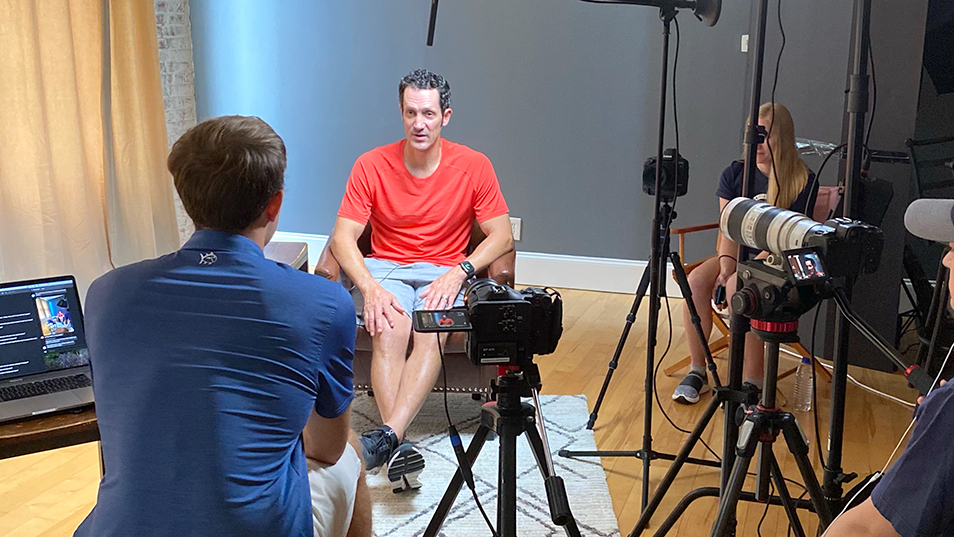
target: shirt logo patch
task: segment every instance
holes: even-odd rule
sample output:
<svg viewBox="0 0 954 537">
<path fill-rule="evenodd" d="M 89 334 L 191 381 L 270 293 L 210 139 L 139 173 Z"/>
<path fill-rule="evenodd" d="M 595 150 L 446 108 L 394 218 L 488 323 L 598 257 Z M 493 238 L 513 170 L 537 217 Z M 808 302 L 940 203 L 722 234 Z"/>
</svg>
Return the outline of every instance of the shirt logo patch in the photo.
<svg viewBox="0 0 954 537">
<path fill-rule="evenodd" d="M 213 251 L 208 253 L 200 254 L 200 258 L 199 265 L 211 265 L 217 262 L 217 256 Z"/>
</svg>

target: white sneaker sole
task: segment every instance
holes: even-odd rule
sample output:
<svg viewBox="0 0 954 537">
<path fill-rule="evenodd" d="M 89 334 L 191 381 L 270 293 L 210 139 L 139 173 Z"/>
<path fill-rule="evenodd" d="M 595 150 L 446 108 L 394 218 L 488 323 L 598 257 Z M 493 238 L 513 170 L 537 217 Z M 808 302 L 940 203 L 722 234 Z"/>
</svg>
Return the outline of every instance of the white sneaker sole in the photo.
<svg viewBox="0 0 954 537">
<path fill-rule="evenodd" d="M 391 484 L 392 492 L 396 493 L 400 493 L 405 491 L 418 489 L 422 487 L 419 477 L 425 466 L 424 458 L 419 451 L 412 449 L 399 450 L 394 453 L 388 463 L 388 478 Z"/>
<path fill-rule="evenodd" d="M 693 404 L 697 403 L 700 399 L 700 397 L 709 391 L 709 385 L 705 384 L 698 393 L 695 398 L 686 395 L 681 393 L 677 394 L 675 392 L 672 396 L 672 400 L 678 403 L 683 404 Z"/>
</svg>

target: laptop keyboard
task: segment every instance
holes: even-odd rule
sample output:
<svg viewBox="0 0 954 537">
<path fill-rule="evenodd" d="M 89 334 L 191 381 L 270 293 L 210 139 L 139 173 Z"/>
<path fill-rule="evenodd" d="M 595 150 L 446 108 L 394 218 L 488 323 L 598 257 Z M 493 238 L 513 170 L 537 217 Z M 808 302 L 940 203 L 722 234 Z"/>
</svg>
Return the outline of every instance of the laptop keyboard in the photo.
<svg viewBox="0 0 954 537">
<path fill-rule="evenodd" d="M 0 387 L 0 402 L 5 402 L 35 396 L 54 393 L 91 386 L 91 381 L 87 375 L 83 374 L 73 375 L 74 376 L 53 378 L 35 382 Z"/>
</svg>

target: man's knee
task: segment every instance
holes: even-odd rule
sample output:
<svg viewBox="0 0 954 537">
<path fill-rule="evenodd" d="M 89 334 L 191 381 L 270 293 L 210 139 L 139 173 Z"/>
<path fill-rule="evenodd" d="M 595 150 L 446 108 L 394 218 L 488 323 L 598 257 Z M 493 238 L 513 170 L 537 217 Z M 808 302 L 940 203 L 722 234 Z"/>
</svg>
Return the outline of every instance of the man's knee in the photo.
<svg viewBox="0 0 954 537">
<path fill-rule="evenodd" d="M 372 345 L 373 359 L 379 356 L 386 357 L 391 357 L 398 356 L 402 358 L 405 356 L 411 332 L 411 321 L 407 316 L 395 313 L 394 322 L 394 327 L 386 328 L 382 333 L 372 335 Z"/>
</svg>

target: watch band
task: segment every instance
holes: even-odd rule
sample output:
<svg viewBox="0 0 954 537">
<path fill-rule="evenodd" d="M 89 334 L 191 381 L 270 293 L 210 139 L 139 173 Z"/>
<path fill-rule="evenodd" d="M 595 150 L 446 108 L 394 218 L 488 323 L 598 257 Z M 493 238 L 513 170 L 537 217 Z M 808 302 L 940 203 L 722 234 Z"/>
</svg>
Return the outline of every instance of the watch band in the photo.
<svg viewBox="0 0 954 537">
<path fill-rule="evenodd" d="M 466 260 L 465 260 L 458 264 L 464 271 L 468 278 L 473 277 L 476 271 L 472 263 Z"/>
</svg>

